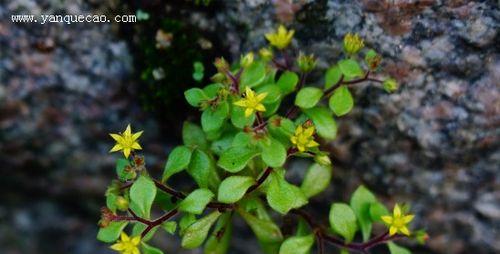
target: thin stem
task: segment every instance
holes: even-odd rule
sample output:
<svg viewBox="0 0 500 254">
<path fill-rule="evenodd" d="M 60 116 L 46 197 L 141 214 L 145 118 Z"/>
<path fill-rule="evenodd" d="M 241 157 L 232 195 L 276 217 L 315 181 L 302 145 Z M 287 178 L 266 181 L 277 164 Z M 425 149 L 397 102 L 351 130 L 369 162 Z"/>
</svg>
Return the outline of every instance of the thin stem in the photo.
<svg viewBox="0 0 500 254">
<path fill-rule="evenodd" d="M 315 233 L 315 236 L 322 240 L 318 240 L 318 248 L 320 249 L 324 248 L 320 244 L 321 241 L 326 241 L 335 246 L 353 251 L 364 253 L 368 253 L 368 250 L 375 246 L 385 243 L 388 241 L 396 239 L 404 236 L 396 235 L 390 236 L 388 232 L 385 233 L 371 239 L 371 240 L 361 243 L 347 243 L 344 241 L 328 234 L 322 229 L 320 225 L 315 222 L 309 214 L 302 210 L 296 209 L 291 211 L 291 213 L 298 215 L 304 219 Z"/>
<path fill-rule="evenodd" d="M 256 183 L 257 184 L 252 185 L 248 190 L 247 188 L 246 194 L 248 194 L 252 192 L 261 186 L 265 181 L 271 173 L 272 172 L 272 168 L 271 167 L 267 167 L 264 172 L 258 179 Z"/>
<path fill-rule="evenodd" d="M 141 233 L 141 237 L 145 237 L 149 231 L 153 229 L 155 227 L 160 225 L 165 221 L 166 221 L 174 216 L 178 213 L 178 210 L 176 209 L 173 210 L 165 214 L 159 218 L 155 220 L 150 222 L 145 230 Z"/>
</svg>

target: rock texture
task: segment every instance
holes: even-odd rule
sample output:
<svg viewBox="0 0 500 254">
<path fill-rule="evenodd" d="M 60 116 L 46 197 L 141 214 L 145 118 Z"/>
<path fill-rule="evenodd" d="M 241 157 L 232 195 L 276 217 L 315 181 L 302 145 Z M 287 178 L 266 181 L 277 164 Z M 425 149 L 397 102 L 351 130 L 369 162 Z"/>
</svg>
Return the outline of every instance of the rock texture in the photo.
<svg viewBox="0 0 500 254">
<path fill-rule="evenodd" d="M 500 14 L 498 1 L 430 0 L 360 1 L 302 0 L 290 4 L 287 0 L 246 0 L 242 1 L 214 1 L 215 14 L 198 7 L 183 14 L 187 21 L 208 33 L 216 33 L 233 57 L 237 58 L 244 51 L 260 49 L 266 43 L 263 35 L 284 21 L 297 32 L 294 47 L 319 56 L 321 70 L 341 57 L 341 39 L 346 32 L 359 32 L 368 45 L 384 55 L 386 72 L 401 81 L 402 87 L 398 92 L 390 95 L 368 84 L 357 87 L 355 112 L 339 120 L 340 135 L 336 142 L 324 145 L 330 147 L 335 164 L 335 180 L 325 196 L 312 201 L 313 212 L 322 218 L 327 218 L 327 204 L 333 200 L 346 199 L 359 183 L 364 183 L 388 202 L 409 201 L 417 215 L 416 226 L 427 229 L 431 237 L 426 247 L 414 247 L 415 253 L 500 253 L 500 169 L 500 65 L 499 34 Z M 126 41 L 118 36 L 116 23 L 60 25 L 13 24 L 9 15 L 29 12 L 35 14 L 105 12 L 115 5 L 115 1 L 44 1 L 20 0 L 0 3 L 0 159 L 2 163 L 0 185 L 0 248 L 3 253 L 112 253 L 95 239 L 98 211 L 106 185 L 113 175 L 113 157 L 106 154 L 111 143 L 105 133 L 120 130 L 128 121 L 149 133 L 144 136 L 149 164 L 154 171 L 162 165 L 167 146 L 154 119 L 143 113 L 136 102 L 133 77 L 132 56 Z M 231 253 L 259 253 L 250 231 L 239 222 Z M 179 242 L 169 237 L 162 237 L 158 244 L 169 253 L 194 253 L 178 251 Z M 295 162 L 290 173 L 293 178 L 303 173 L 304 163 Z M 322 73 L 318 71 L 309 80 L 321 84 Z"/>
<path fill-rule="evenodd" d="M 4 1 L 0 5 L 0 160 L 2 165 L 0 169 L 0 252 L 8 254 L 27 253 L 110 253 L 107 246 L 96 241 L 98 211 L 103 202 L 103 193 L 114 172 L 114 157 L 107 154 L 112 142 L 106 133 L 121 131 L 129 121 L 136 128 L 147 128 L 151 139 L 155 139 L 157 124 L 142 113 L 133 96 L 132 82 L 128 80 L 133 70 L 132 59 L 125 40 L 118 38 L 115 24 L 110 23 L 48 24 L 19 24 L 11 22 L 11 14 L 71 14 L 104 13 L 110 6 L 73 1 L 23 1 Z"/>
<path fill-rule="evenodd" d="M 356 108 L 352 115 L 338 120 L 340 124 L 339 139 L 330 146 L 335 160 L 339 166 L 337 173 L 343 180 L 350 179 L 345 187 L 350 191 L 361 181 L 380 194 L 391 198 L 388 202 L 404 200 L 412 203 L 418 219 L 416 225 L 427 229 L 431 237 L 424 252 L 445 253 L 496 253 L 500 251 L 499 237 L 500 217 L 500 86 L 499 75 L 500 71 L 499 30 L 500 13 L 497 1 L 297 1 L 302 4 L 289 26 L 296 30 L 295 47 L 319 56 L 321 68 L 341 57 L 341 39 L 346 32 L 357 32 L 366 39 L 366 44 L 384 55 L 385 71 L 402 82 L 402 88 L 390 96 L 370 85 L 360 86 L 356 89 Z M 256 50 L 265 44 L 263 35 L 278 25 L 280 16 L 276 16 L 276 5 L 287 1 L 249 1 L 228 4 L 228 9 L 217 14 L 217 20 L 230 34 L 223 34 L 235 57 L 242 51 Z M 343 190 L 341 186 L 333 186 L 331 195 L 323 200 L 331 200 Z M 321 85 L 321 75 L 316 78 Z"/>
</svg>

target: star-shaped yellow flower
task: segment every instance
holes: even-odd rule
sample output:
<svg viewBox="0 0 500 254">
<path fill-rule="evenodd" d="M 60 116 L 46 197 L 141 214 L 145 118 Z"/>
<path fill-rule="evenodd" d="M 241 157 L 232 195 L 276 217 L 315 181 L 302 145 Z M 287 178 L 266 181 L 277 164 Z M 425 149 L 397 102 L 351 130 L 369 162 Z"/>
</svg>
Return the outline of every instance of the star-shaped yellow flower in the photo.
<svg viewBox="0 0 500 254">
<path fill-rule="evenodd" d="M 140 249 L 139 251 L 138 245 L 140 244 L 141 238 L 140 236 L 136 236 L 131 238 L 125 233 L 121 232 L 121 239 L 116 242 L 118 243 L 113 244 L 110 248 L 119 252 L 122 254 L 140 254 Z"/>
<path fill-rule="evenodd" d="M 295 31 L 293 30 L 289 30 L 289 31 L 282 25 L 281 24 L 276 32 L 270 33 L 265 34 L 266 39 L 270 42 L 270 44 L 274 46 L 279 49 L 283 49 L 287 47 L 290 43 L 293 37 Z"/>
<path fill-rule="evenodd" d="M 309 148 L 318 146 L 319 145 L 314 139 L 315 126 L 306 127 L 305 129 L 300 125 L 296 128 L 294 136 L 291 137 L 291 142 L 296 145 L 296 146 L 300 152 L 303 152 Z"/>
<path fill-rule="evenodd" d="M 111 133 L 110 136 L 117 142 L 114 147 L 110 150 L 110 152 L 114 152 L 122 150 L 125 157 L 128 158 L 132 150 L 141 150 L 142 148 L 138 142 L 137 143 L 138 138 L 142 135 L 143 131 L 138 132 L 136 133 L 132 133 L 131 129 L 130 124 L 126 127 L 126 130 L 122 133 L 124 134 L 115 134 Z"/>
<path fill-rule="evenodd" d="M 390 215 L 386 216 L 381 216 L 381 218 L 389 227 L 389 234 L 390 236 L 394 235 L 399 232 L 404 234 L 405 235 L 409 236 L 410 232 L 407 226 L 407 224 L 411 222 L 413 220 L 414 216 L 415 215 L 410 214 L 406 215 L 402 214 L 401 207 L 397 204 L 396 204 L 393 210 L 393 214 L 391 217 Z"/>
<path fill-rule="evenodd" d="M 261 103 L 263 99 L 267 96 L 267 92 L 257 94 L 248 87 L 246 87 L 245 94 L 245 98 L 241 99 L 241 100 L 234 102 L 234 105 L 239 106 L 245 108 L 245 117 L 249 117 L 250 115 L 256 111 L 260 111 L 262 112 L 266 111 L 266 110 L 263 104 Z"/>
</svg>

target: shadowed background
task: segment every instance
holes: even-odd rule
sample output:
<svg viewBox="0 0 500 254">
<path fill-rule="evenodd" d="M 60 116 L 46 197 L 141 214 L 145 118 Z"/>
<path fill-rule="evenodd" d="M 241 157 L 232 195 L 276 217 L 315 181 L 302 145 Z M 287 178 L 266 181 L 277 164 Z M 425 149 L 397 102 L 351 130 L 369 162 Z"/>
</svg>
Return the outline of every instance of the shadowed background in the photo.
<svg viewBox="0 0 500 254">
<path fill-rule="evenodd" d="M 183 89 L 201 84 L 192 79 L 194 61 L 205 64 L 205 83 L 214 72 L 211 63 L 216 55 L 236 60 L 244 51 L 257 50 L 266 44 L 263 35 L 283 23 L 296 30 L 294 47 L 319 57 L 319 71 L 313 74 L 310 81 L 322 84 L 322 71 L 341 56 L 341 39 L 346 32 L 358 32 L 365 40 L 365 44 L 383 54 L 385 71 L 400 80 L 402 89 L 391 95 L 367 84 L 354 89 L 356 106 L 351 114 L 338 120 L 339 136 L 335 142 L 323 145 L 329 148 L 334 164 L 334 180 L 324 195 L 311 200 L 310 211 L 326 222 L 329 203 L 335 200 L 346 200 L 361 182 L 379 195 L 384 202 L 409 201 L 416 215 L 415 226 L 427 228 L 430 238 L 426 248 L 405 243 L 418 253 L 498 253 L 500 249 L 500 191 L 498 178 L 500 170 L 500 53 L 498 1 L 433 0 L 293 1 L 284 0 L 204 1 L 83 1 L 18 0 L 0 2 L 0 234 L 0 252 L 9 254 L 26 253 L 112 253 L 107 246 L 95 240 L 100 207 L 104 205 L 104 190 L 114 175 L 114 162 L 118 155 L 107 153 L 113 143 L 107 133 L 121 131 L 129 122 L 137 130 L 145 130 L 141 139 L 150 173 L 160 175 L 169 150 L 180 142 L 180 129 L 185 119 L 197 121 L 198 113 L 184 102 Z M 10 14 L 105 14 L 109 16 L 134 13 L 140 9 L 150 17 L 135 23 L 25 24 L 11 22 Z M 260 253 L 250 231 L 240 220 L 233 237 L 231 253 Z M 180 241 L 170 236 L 162 235 L 155 240 L 168 253 L 198 253 L 198 251 L 179 251 Z M 307 164 L 298 161 L 292 164 L 288 174 L 298 180 Z"/>
</svg>

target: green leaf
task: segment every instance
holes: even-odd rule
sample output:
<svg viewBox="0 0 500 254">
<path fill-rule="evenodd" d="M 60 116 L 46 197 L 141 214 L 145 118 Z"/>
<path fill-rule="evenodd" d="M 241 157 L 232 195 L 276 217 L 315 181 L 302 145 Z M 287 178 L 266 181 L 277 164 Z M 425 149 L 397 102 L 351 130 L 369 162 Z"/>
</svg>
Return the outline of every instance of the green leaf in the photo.
<svg viewBox="0 0 500 254">
<path fill-rule="evenodd" d="M 331 166 L 321 165 L 314 162 L 307 170 L 306 174 L 302 183 L 301 187 L 300 187 L 304 195 L 308 198 L 312 197 L 320 193 L 326 189 L 330 183 L 332 175 L 332 170 Z"/>
<path fill-rule="evenodd" d="M 208 147 L 208 142 L 202 129 L 197 125 L 186 121 L 183 125 L 182 133 L 183 143 L 187 146 L 194 148 L 198 147 L 202 149 L 207 149 Z"/>
<path fill-rule="evenodd" d="M 229 204 L 234 203 L 240 200 L 245 194 L 248 188 L 255 184 L 255 180 L 251 177 L 247 176 L 230 176 L 223 180 L 219 187 L 218 192 L 218 201 Z"/>
<path fill-rule="evenodd" d="M 182 236 L 183 236 L 187 228 L 196 222 L 196 218 L 194 214 L 186 213 L 182 216 L 179 222 L 179 235 Z"/>
<path fill-rule="evenodd" d="M 212 142 L 210 149 L 217 155 L 220 156 L 225 150 L 229 149 L 232 145 L 235 134 L 232 132 L 226 134 L 219 139 Z"/>
<path fill-rule="evenodd" d="M 200 188 L 206 188 L 218 185 L 220 180 L 215 168 L 213 159 L 206 153 L 199 149 L 194 150 L 192 155 L 191 162 L 188 167 L 187 171 L 193 178 Z"/>
<path fill-rule="evenodd" d="M 177 222 L 175 221 L 166 221 L 161 224 L 161 227 L 168 233 L 174 235 L 177 228 Z"/>
<path fill-rule="evenodd" d="M 192 153 L 191 149 L 188 148 L 184 146 L 178 146 L 171 151 L 168 157 L 168 159 L 164 169 L 162 180 L 162 182 L 164 182 L 171 176 L 185 169 L 189 164 L 191 160 Z"/>
<path fill-rule="evenodd" d="M 124 169 L 126 169 L 126 166 L 130 165 L 130 164 L 129 160 L 121 158 L 122 159 L 118 159 L 116 163 L 116 172 L 118 177 L 120 181 L 125 181 L 133 179 L 135 175 L 133 172 L 128 172 Z"/>
<path fill-rule="evenodd" d="M 157 190 L 155 184 L 149 177 L 145 176 L 140 176 L 133 184 L 130 189 L 131 210 L 132 209 L 141 216 L 149 219 L 150 214 L 150 210 L 156 195 Z"/>
<path fill-rule="evenodd" d="M 219 219 L 213 231 L 206 242 L 204 250 L 204 254 L 223 254 L 227 253 L 232 233 L 231 213 L 224 213 Z"/>
<path fill-rule="evenodd" d="M 107 208 L 108 208 L 114 213 L 116 212 L 117 206 L 116 207 L 117 194 L 116 196 L 113 192 L 107 191 L 106 194 L 106 204 Z"/>
<path fill-rule="evenodd" d="M 338 83 L 342 77 L 342 72 L 338 66 L 339 65 L 335 65 L 335 66 L 330 67 L 327 71 L 325 75 L 325 89 L 327 89 Z"/>
<path fill-rule="evenodd" d="M 252 138 L 248 133 L 244 132 L 238 132 L 240 133 L 236 134 L 232 142 L 232 147 L 243 146 L 241 147 L 246 147 L 252 140 Z"/>
<path fill-rule="evenodd" d="M 269 127 L 270 134 L 276 139 L 282 143 L 287 148 L 291 145 L 290 138 L 294 133 L 295 131 L 295 124 L 290 119 L 277 116 L 276 116 L 274 117 L 273 117 L 268 120 L 270 124 L 268 125 Z"/>
<path fill-rule="evenodd" d="M 205 100 L 208 100 L 209 98 L 202 89 L 198 88 L 192 88 L 184 92 L 185 97 L 187 101 L 191 106 L 195 107 L 199 107 L 201 102 Z"/>
<path fill-rule="evenodd" d="M 182 238 L 181 247 L 188 249 L 193 249 L 199 247 L 203 243 L 206 238 L 211 227 L 219 217 L 222 213 L 215 211 L 204 217 L 192 224 L 186 229 Z"/>
<path fill-rule="evenodd" d="M 311 248 L 314 243 L 315 238 L 311 233 L 310 235 L 304 236 L 294 236 L 287 239 L 283 242 L 280 248 L 279 253 L 280 254 L 308 254 Z"/>
<path fill-rule="evenodd" d="M 342 73 L 348 78 L 358 77 L 362 77 L 364 75 L 363 71 L 357 61 L 356 61 L 352 59 L 346 59 L 339 61 L 338 65 Z"/>
<path fill-rule="evenodd" d="M 203 189 L 198 189 L 192 192 L 183 200 L 181 202 L 178 207 L 180 211 L 186 212 L 194 214 L 202 214 L 204 210 L 206 205 L 210 202 L 214 195 L 210 190 L 201 188 Z"/>
<path fill-rule="evenodd" d="M 277 83 L 277 84 L 280 88 L 283 94 L 288 94 L 294 91 L 297 84 L 298 84 L 299 78 L 297 74 L 293 72 L 287 71 L 280 76 L 280 77 Z"/>
<path fill-rule="evenodd" d="M 348 113 L 352 110 L 354 104 L 352 95 L 351 94 L 348 88 L 348 87 L 343 85 L 334 90 L 334 91 L 333 95 L 329 98 L 329 106 L 332 111 L 338 116 L 342 116 Z"/>
<path fill-rule="evenodd" d="M 389 213 L 388 209 L 381 203 L 377 202 L 371 204 L 369 209 L 370 219 L 375 222 L 382 222 L 381 217 L 389 214 Z"/>
<path fill-rule="evenodd" d="M 278 226 L 274 222 L 267 220 L 260 219 L 249 213 L 243 210 L 239 209 L 238 212 L 243 218 L 251 228 L 254 233 L 259 240 L 265 243 L 281 242 L 283 238 L 282 234 Z"/>
<path fill-rule="evenodd" d="M 273 103 L 267 104 L 265 105 L 266 109 L 266 111 L 262 113 L 264 117 L 269 117 L 275 114 L 279 108 L 281 104 L 281 100 L 279 100 Z"/>
<path fill-rule="evenodd" d="M 209 85 L 208 85 L 203 88 L 203 90 L 207 96 L 211 99 L 215 99 L 215 98 L 218 94 L 219 90 L 225 86 L 219 83 L 214 83 Z"/>
<path fill-rule="evenodd" d="M 316 107 L 309 109 L 304 109 L 304 113 L 312 120 L 316 128 L 318 135 L 323 138 L 329 140 L 335 139 L 337 131 L 337 127 L 336 123 L 331 114 L 331 111 L 323 107 Z"/>
<path fill-rule="evenodd" d="M 258 94 L 263 93 L 267 93 L 267 95 L 263 100 L 262 102 L 265 104 L 271 104 L 276 102 L 280 100 L 281 98 L 281 91 L 280 87 L 274 84 L 267 84 L 269 85 L 265 85 L 256 90 L 256 91 Z"/>
<path fill-rule="evenodd" d="M 259 151 L 246 147 L 231 147 L 222 154 L 218 162 L 218 166 L 219 166 L 229 172 L 234 173 L 241 171 L 248 163 L 251 159 L 259 154 Z"/>
<path fill-rule="evenodd" d="M 301 108 L 311 108 L 313 107 L 319 102 L 323 95 L 323 91 L 321 89 L 313 87 L 305 87 L 300 90 L 297 94 L 297 95 L 295 99 L 295 105 L 299 106 Z"/>
<path fill-rule="evenodd" d="M 376 197 L 365 187 L 361 184 L 353 194 L 350 201 L 350 205 L 357 217 L 360 228 L 363 236 L 363 240 L 366 241 L 368 240 L 371 234 L 372 224 L 370 217 L 370 204 L 377 202 Z"/>
<path fill-rule="evenodd" d="M 260 84 L 264 81 L 266 73 L 265 63 L 264 63 L 260 61 L 254 61 L 249 67 L 244 69 L 241 75 L 240 82 L 240 88 L 243 89 L 248 86 L 249 87 L 254 87 Z"/>
<path fill-rule="evenodd" d="M 202 128 L 205 132 L 210 132 L 219 130 L 222 126 L 225 120 L 229 114 L 229 106 L 227 102 L 223 102 L 219 104 L 215 110 L 213 110 L 209 108 L 203 111 L 201 118 L 201 122 Z"/>
<path fill-rule="evenodd" d="M 270 180 L 268 189 L 266 194 L 267 200 L 270 206 L 276 211 L 282 214 L 287 214 L 291 209 L 298 208 L 304 205 L 308 202 L 306 197 L 298 187 L 289 183 L 285 180 L 283 176 L 279 175 L 276 171 L 273 171 L 270 176 Z"/>
<path fill-rule="evenodd" d="M 329 216 L 330 224 L 333 230 L 337 233 L 344 237 L 347 243 L 352 241 L 357 230 L 357 223 L 356 216 L 353 210 L 347 204 L 339 203 L 334 203 L 331 207 Z"/>
<path fill-rule="evenodd" d="M 124 228 L 127 226 L 128 222 L 126 221 L 120 221 L 116 222 L 111 222 L 107 227 L 101 228 L 100 228 L 96 238 L 100 241 L 108 243 L 112 243 L 116 241 L 119 237 Z"/>
<path fill-rule="evenodd" d="M 269 166 L 274 168 L 283 166 L 286 160 L 287 154 L 287 152 L 284 146 L 278 141 L 272 138 L 266 138 L 268 139 L 264 139 L 260 142 L 259 143 L 262 150 L 262 154 L 261 155 L 264 162 Z"/>
<path fill-rule="evenodd" d="M 411 254 L 411 251 L 392 242 L 388 242 L 387 245 L 389 249 L 390 253 L 391 254 Z"/>
<path fill-rule="evenodd" d="M 232 108 L 231 117 L 231 123 L 236 127 L 241 129 L 245 127 L 246 126 L 251 126 L 255 120 L 255 114 L 252 114 L 248 117 L 245 116 L 245 108 L 237 106 L 233 106 Z"/>
<path fill-rule="evenodd" d="M 142 242 L 141 245 L 142 254 L 164 254 L 162 253 L 164 252 L 159 249 L 146 244 L 147 243 Z"/>
<path fill-rule="evenodd" d="M 147 225 L 140 223 L 135 223 L 132 230 L 132 236 L 136 236 L 141 235 L 143 231 L 147 228 Z M 154 235 L 156 233 L 157 227 L 153 227 L 146 235 L 147 236 L 141 237 L 142 242 L 143 241 L 149 241 Z"/>
</svg>

